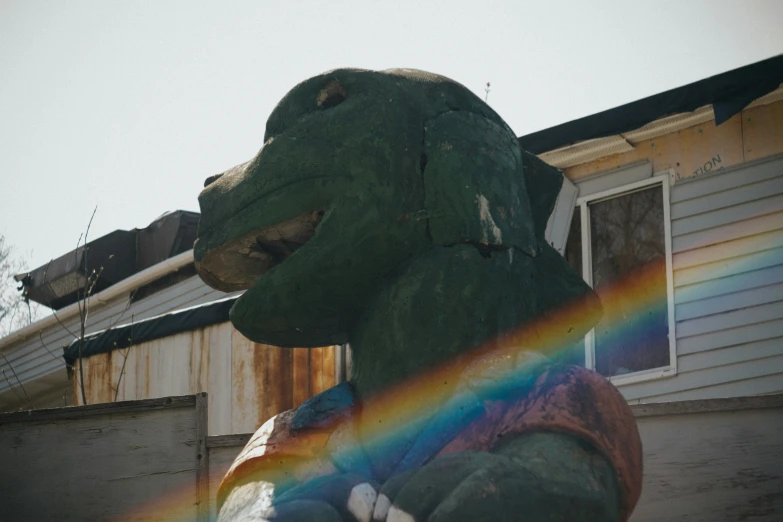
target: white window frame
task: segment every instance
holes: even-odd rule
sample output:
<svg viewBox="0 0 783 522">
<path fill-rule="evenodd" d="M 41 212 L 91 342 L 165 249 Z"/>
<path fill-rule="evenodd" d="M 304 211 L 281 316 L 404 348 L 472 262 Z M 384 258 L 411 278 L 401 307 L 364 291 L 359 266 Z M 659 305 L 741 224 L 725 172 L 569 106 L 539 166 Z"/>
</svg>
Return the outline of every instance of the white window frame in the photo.
<svg viewBox="0 0 783 522">
<path fill-rule="evenodd" d="M 582 276 L 589 286 L 593 287 L 589 204 L 598 201 L 656 185 L 662 185 L 663 199 L 667 292 L 669 339 L 669 366 L 608 377 L 612 383 L 619 386 L 673 376 L 677 374 L 676 329 L 674 307 L 674 294 L 671 239 L 670 195 L 670 183 L 672 170 L 654 174 L 652 177 L 600 192 L 577 198 L 576 209 L 580 214 L 582 253 Z M 595 339 L 594 328 L 585 337 L 585 364 L 587 368 L 595 369 Z"/>
</svg>

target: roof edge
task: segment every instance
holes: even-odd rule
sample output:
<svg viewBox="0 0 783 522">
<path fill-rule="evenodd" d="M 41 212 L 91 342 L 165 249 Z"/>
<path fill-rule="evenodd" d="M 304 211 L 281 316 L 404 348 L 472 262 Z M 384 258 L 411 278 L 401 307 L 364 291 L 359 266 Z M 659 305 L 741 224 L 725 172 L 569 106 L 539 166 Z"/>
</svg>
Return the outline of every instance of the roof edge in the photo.
<svg viewBox="0 0 783 522">
<path fill-rule="evenodd" d="M 98 308 L 106 305 L 109 301 L 118 296 L 133 290 L 171 273 L 193 262 L 193 250 L 191 249 L 150 267 L 127 278 L 88 298 L 87 303 L 90 307 Z M 59 325 L 59 322 L 78 315 L 80 303 L 77 302 L 67 306 L 35 322 L 0 339 L 0 353 L 12 345 L 26 340 L 38 332 L 53 325 Z"/>
<path fill-rule="evenodd" d="M 708 122 L 716 121 L 712 105 L 705 105 L 691 112 L 682 113 L 666 116 L 652 121 L 639 128 L 628 131 L 621 134 L 600 138 L 586 140 L 538 154 L 539 158 L 551 165 L 561 169 L 583 164 L 614 154 L 631 151 L 639 143 L 681 130 Z M 783 100 L 783 82 L 779 87 L 771 92 L 756 99 L 746 106 L 744 110 L 777 102 Z"/>
<path fill-rule="evenodd" d="M 783 81 L 783 54 L 776 56 L 632 102 L 535 132 L 518 138 L 521 148 L 536 155 L 588 140 L 622 134 L 638 129 L 651 122 L 667 116 L 690 112 L 706 105 L 715 105 L 716 112 L 720 113 L 719 123 L 741 110 L 751 102 L 775 90 Z"/>
</svg>

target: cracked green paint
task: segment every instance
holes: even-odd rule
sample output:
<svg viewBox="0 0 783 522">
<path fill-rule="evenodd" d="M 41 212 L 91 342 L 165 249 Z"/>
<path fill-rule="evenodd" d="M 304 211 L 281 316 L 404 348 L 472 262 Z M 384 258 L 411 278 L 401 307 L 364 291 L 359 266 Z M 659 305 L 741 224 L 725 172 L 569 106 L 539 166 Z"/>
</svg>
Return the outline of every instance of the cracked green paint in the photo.
<svg viewBox="0 0 783 522">
<path fill-rule="evenodd" d="M 596 322 L 601 308 L 591 290 L 544 239 L 544 231 L 562 182 L 562 174 L 519 148 L 513 130 L 485 103 L 456 82 L 429 73 L 404 69 L 381 72 L 340 69 L 309 79 L 288 92 L 268 119 L 263 147 L 253 159 L 213 180 L 200 196 L 202 216 L 194 254 L 201 278 L 216 288 L 228 291 L 247 289 L 230 313 L 234 327 L 253 341 L 287 347 L 350 343 L 353 356 L 352 388 L 361 401 L 514 330 L 572 300 L 587 297 L 586 313 Z M 586 332 L 572 331 L 573 340 Z"/>
<path fill-rule="evenodd" d="M 314 346 L 350 342 L 353 349 L 357 391 L 372 394 L 472 345 L 490 339 L 508 329 L 525 324 L 548 309 L 539 298 L 542 263 L 537 257 L 554 258 L 542 234 L 560 187 L 561 173 L 520 150 L 513 132 L 491 108 L 459 84 L 433 74 L 408 70 L 385 71 L 336 70 L 303 82 L 286 95 L 269 118 L 263 147 L 250 162 L 236 167 L 208 186 L 200 196 L 202 219 L 194 253 L 202 275 L 211 285 L 224 290 L 247 289 L 230 314 L 234 325 L 251 340 L 282 346 Z M 253 279 L 229 287 L 220 278 L 238 267 L 248 272 L 253 260 L 241 255 L 209 255 L 221 246 L 268 227 L 317 211 L 323 212 L 312 237 L 286 257 L 259 268 Z M 559 260 L 560 272 L 546 282 L 547 301 L 561 303 L 590 293 L 590 289 Z M 460 306 L 443 304 L 444 299 L 471 300 L 470 316 L 487 326 L 470 329 L 459 344 L 455 335 L 447 341 L 433 334 L 441 322 L 451 323 Z M 403 314 L 399 304 L 382 300 L 415 293 L 416 307 Z M 424 273 L 434 280 L 447 273 L 449 288 L 439 289 L 421 280 Z M 526 185 L 534 174 L 539 181 L 533 198 Z M 376 308 L 383 318 L 367 313 Z M 465 253 L 456 257 L 454 246 Z"/>
</svg>

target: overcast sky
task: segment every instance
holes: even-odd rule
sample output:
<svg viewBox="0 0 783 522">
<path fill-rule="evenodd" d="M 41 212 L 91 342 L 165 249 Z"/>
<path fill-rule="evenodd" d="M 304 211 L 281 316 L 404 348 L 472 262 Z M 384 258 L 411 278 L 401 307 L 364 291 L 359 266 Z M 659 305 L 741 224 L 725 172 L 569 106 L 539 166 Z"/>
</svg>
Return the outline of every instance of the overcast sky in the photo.
<svg viewBox="0 0 783 522">
<path fill-rule="evenodd" d="M 783 0 L 618 2 L 420 1 L 309 2 L 287 1 L 76 1 L 0 0 L 0 232 L 28 258 L 31 269 L 72 249 L 97 204 L 92 239 L 116 229 L 141 228 L 169 209 L 198 210 L 197 196 L 205 178 L 249 159 L 262 144 L 265 120 L 279 99 L 297 82 L 329 69 L 347 66 L 374 69 L 406 67 L 430 70 L 453 78 L 483 97 L 486 81 L 493 83 L 488 101 L 520 136 L 783 53 Z"/>
</svg>

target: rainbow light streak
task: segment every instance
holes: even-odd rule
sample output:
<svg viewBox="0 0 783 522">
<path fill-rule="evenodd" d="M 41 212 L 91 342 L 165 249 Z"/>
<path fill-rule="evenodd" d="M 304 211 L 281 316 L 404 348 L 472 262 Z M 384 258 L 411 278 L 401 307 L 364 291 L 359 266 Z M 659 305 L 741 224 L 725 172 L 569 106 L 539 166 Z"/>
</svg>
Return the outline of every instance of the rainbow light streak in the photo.
<svg viewBox="0 0 783 522">
<path fill-rule="evenodd" d="M 445 428 L 464 425 L 475 417 L 476 406 L 466 394 L 457 393 L 447 404 L 440 404 L 443 390 L 455 385 L 468 366 L 486 359 L 506 358 L 518 361 L 526 352 L 535 351 L 553 360 L 573 346 L 573 339 L 566 341 L 570 332 L 588 330 L 591 325 L 585 323 L 585 303 L 573 302 L 546 316 L 507 334 L 500 340 L 477 347 L 465 360 L 449 363 L 418 376 L 398 386 L 382 397 L 375 398 L 360 420 L 358 428 L 366 444 L 377 447 L 392 446 L 409 437 L 424 422 L 430 422 L 426 437 L 420 437 L 416 444 L 425 447 L 438 442 L 438 437 L 451 436 Z M 615 345 L 632 342 L 652 327 L 648 318 L 667 306 L 666 286 L 661 284 L 661 259 L 637 270 L 613 284 L 601 289 L 601 297 L 605 312 L 601 323 L 611 329 Z M 194 512 L 194 488 L 169 492 L 116 520 L 191 520 Z M 711 264 L 708 284 L 723 285 L 720 279 L 783 264 L 783 244 L 764 244 L 768 250 L 747 257 L 747 261 Z M 538 363 L 534 361 L 501 368 L 490 365 L 493 377 L 486 392 L 503 398 L 510 394 L 518 394 L 533 377 Z M 301 469 L 302 463 L 289 458 L 279 471 L 281 476 L 291 476 Z M 210 490 L 214 496 L 221 477 L 210 483 Z M 771 229 L 768 223 L 762 223 L 762 233 Z M 771 215 L 765 218 L 779 221 L 779 217 Z M 719 246 L 718 240 L 709 243 Z M 745 252 L 736 252 L 737 257 Z"/>
</svg>

